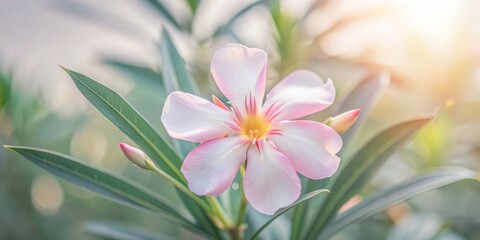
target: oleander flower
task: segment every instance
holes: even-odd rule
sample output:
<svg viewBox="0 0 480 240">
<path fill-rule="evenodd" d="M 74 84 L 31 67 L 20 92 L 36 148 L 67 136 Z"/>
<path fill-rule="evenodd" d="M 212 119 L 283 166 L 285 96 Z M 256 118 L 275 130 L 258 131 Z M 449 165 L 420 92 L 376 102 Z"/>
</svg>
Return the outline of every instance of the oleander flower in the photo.
<svg viewBox="0 0 480 240">
<path fill-rule="evenodd" d="M 293 203 L 301 194 L 301 185 L 297 172 L 308 178 L 317 179 L 330 177 L 337 170 L 340 159 L 335 155 L 342 148 L 342 140 L 335 130 L 319 122 L 297 119 L 325 109 L 333 103 L 335 96 L 335 88 L 330 80 L 324 83 L 318 75 L 310 71 L 304 70 L 295 71 L 286 77 L 271 90 L 262 107 L 262 102 L 264 98 L 268 55 L 262 50 L 237 44 L 230 44 L 216 51 L 211 63 L 211 72 L 218 87 L 229 101 L 230 108 L 213 95 L 213 102 L 184 92 L 173 92 L 167 97 L 163 110 L 161 119 L 169 135 L 174 138 L 201 143 L 198 147 L 194 148 L 186 157 L 181 168 L 191 191 L 198 195 L 220 195 L 230 187 L 241 166 L 245 163 L 245 173 L 243 179 L 245 197 L 254 208 L 265 214 L 272 214 L 279 209 Z"/>
</svg>

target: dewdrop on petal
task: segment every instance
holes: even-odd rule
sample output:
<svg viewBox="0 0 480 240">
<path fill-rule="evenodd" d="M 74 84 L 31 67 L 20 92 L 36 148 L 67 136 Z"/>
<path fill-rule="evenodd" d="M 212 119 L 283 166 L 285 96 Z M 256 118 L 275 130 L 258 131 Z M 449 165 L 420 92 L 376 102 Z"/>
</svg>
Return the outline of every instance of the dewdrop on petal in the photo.
<svg viewBox="0 0 480 240">
<path fill-rule="evenodd" d="M 354 124 L 358 117 L 361 111 L 360 109 L 356 109 L 354 110 L 348 111 L 338 115 L 330 118 L 325 121 L 325 124 L 329 126 L 334 129 L 337 133 L 341 134 L 347 131 Z"/>
<path fill-rule="evenodd" d="M 149 162 L 151 161 L 145 153 L 139 149 L 124 143 L 120 143 L 120 147 L 122 151 L 128 160 L 139 167 L 145 169 L 150 169 L 148 165 L 147 166 L 147 161 Z"/>
</svg>

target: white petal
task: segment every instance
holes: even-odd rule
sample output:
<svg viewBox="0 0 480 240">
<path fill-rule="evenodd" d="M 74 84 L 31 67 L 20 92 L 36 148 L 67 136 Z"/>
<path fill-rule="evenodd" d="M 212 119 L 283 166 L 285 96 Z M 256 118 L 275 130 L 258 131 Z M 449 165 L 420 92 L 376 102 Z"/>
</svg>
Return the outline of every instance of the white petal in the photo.
<svg viewBox="0 0 480 240">
<path fill-rule="evenodd" d="M 249 203 L 257 210 L 262 213 L 272 215 L 279 209 L 287 206 L 295 201 L 299 197 L 301 190 L 301 184 L 297 174 L 290 160 L 283 154 L 277 150 L 268 141 L 259 142 L 259 150 L 256 145 L 252 145 L 248 151 L 247 158 L 247 166 L 244 178 L 244 187 L 245 195 Z"/>
<path fill-rule="evenodd" d="M 251 48 L 238 44 L 230 44 L 217 50 L 211 62 L 211 72 L 216 83 L 221 92 L 229 99 L 231 104 L 234 105 L 244 112 L 245 98 L 251 94 L 252 94 L 256 101 L 258 107 L 260 107 L 265 91 L 265 82 L 268 57 L 267 53 L 260 49 Z"/>
<path fill-rule="evenodd" d="M 280 134 L 274 134 L 267 137 L 274 142 L 278 149 L 290 159 L 295 167 L 296 171 L 307 177 L 314 179 L 319 179 L 329 177 L 334 174 L 338 167 L 340 160 L 335 154 L 339 152 L 342 146 L 342 139 L 333 129 L 321 123 L 303 120 L 297 120 L 295 121 L 289 121 L 281 122 L 277 128 L 281 130 Z"/>
<path fill-rule="evenodd" d="M 214 104 L 204 99 L 191 94 L 180 92 L 172 92 L 167 98 L 163 110 L 161 118 L 163 124 L 171 137 L 194 142 L 201 142 L 225 136 L 232 132 L 229 126 L 234 123 L 229 111 L 220 108 Z"/>
<path fill-rule="evenodd" d="M 205 142 L 192 150 L 187 156 L 181 168 L 181 171 L 187 179 L 190 190 L 198 195 L 219 195 L 228 189 L 236 175 L 241 164 L 245 161 L 248 144 L 243 138 L 239 136 L 233 137 L 221 138 Z"/>
<path fill-rule="evenodd" d="M 335 98 L 335 90 L 333 84 L 330 80 L 326 83 L 314 72 L 306 70 L 299 70 L 290 74 L 274 87 L 267 96 L 263 111 L 269 119 L 275 119 L 276 121 L 297 119 L 310 114 L 323 110 L 332 104 Z"/>
</svg>

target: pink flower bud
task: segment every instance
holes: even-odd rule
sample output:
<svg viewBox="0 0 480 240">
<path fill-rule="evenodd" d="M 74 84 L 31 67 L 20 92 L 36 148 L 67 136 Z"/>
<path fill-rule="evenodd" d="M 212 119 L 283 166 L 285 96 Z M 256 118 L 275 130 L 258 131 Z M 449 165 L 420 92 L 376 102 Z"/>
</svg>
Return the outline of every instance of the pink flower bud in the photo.
<svg viewBox="0 0 480 240">
<path fill-rule="evenodd" d="M 339 133 L 340 134 L 344 133 L 345 132 L 354 124 L 358 117 L 361 111 L 360 109 L 356 109 L 354 110 L 348 111 L 334 117 L 332 117 L 326 120 L 325 124 L 329 126 Z"/>
<path fill-rule="evenodd" d="M 146 163 L 146 161 L 150 161 L 148 157 L 144 152 L 137 148 L 136 148 L 124 143 L 120 143 L 120 147 L 127 159 L 139 167 L 145 169 L 149 169 Z"/>
</svg>

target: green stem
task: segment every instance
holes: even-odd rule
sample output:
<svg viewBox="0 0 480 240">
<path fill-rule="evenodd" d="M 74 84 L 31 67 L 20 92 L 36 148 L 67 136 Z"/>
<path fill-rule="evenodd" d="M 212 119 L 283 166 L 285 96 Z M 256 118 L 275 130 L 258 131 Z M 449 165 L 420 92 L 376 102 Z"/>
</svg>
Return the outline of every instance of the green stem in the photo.
<svg viewBox="0 0 480 240">
<path fill-rule="evenodd" d="M 162 177 L 172 184 L 178 189 L 186 194 L 190 197 L 202 207 L 205 211 L 210 212 L 211 209 L 208 206 L 200 197 L 196 195 L 192 192 L 185 186 L 160 169 L 150 160 L 150 161 L 146 160 L 145 163 L 148 168 L 148 169 L 153 171 Z"/>
<path fill-rule="evenodd" d="M 240 201 L 238 213 L 236 221 L 236 227 L 239 228 L 240 228 L 245 218 L 246 214 L 247 201 L 244 194 L 243 187 L 241 189 L 241 201 Z M 240 172 L 243 180 L 243 177 L 245 173 L 245 169 L 243 165 L 242 165 L 240 169 Z"/>
<path fill-rule="evenodd" d="M 176 180 L 166 173 L 157 167 L 150 159 L 146 159 L 145 163 L 148 169 L 153 171 L 165 179 L 172 184 L 181 191 L 185 193 L 201 206 L 205 211 L 212 214 L 212 218 L 214 221 L 218 220 L 220 224 L 217 224 L 219 228 L 223 228 L 226 229 L 231 228 L 232 224 L 224 210 L 216 198 L 209 196 L 205 198 L 209 204 L 207 205 L 200 197 L 196 195 L 192 192 L 184 185 Z"/>
<path fill-rule="evenodd" d="M 227 229 L 231 228 L 232 224 L 230 219 L 223 208 L 219 202 L 216 197 L 210 196 L 209 196 L 206 198 L 210 205 L 214 213 L 218 218 L 221 223 L 222 223 L 224 228 Z"/>
</svg>

